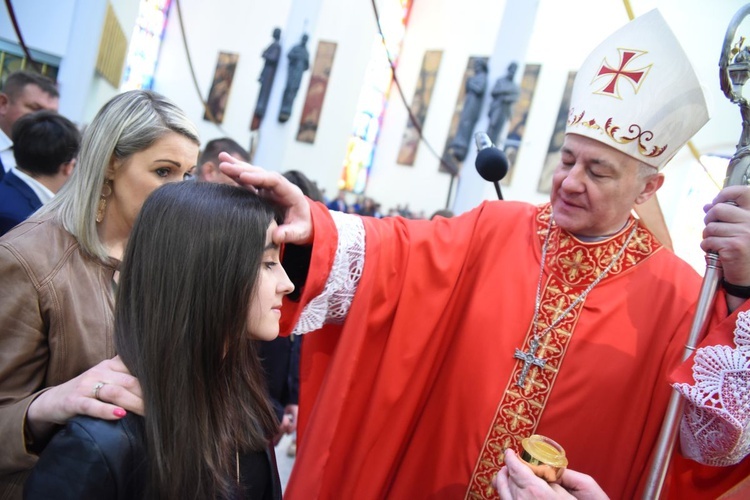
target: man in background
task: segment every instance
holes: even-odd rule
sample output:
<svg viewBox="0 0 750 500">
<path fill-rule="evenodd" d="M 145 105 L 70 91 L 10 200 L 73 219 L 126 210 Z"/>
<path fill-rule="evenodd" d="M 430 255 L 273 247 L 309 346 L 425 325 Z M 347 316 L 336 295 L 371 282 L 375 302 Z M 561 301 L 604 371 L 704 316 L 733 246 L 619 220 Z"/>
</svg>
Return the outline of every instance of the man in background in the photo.
<svg viewBox="0 0 750 500">
<path fill-rule="evenodd" d="M 345 191 L 339 190 L 336 198 L 330 201 L 327 205 L 328 209 L 346 213 L 348 212 L 348 206 L 346 202 L 345 195 Z"/>
<path fill-rule="evenodd" d="M 198 181 L 235 185 L 237 184 L 230 178 L 219 170 L 219 163 L 218 156 L 220 152 L 225 152 L 242 161 L 249 161 L 249 155 L 245 149 L 234 140 L 226 137 L 211 140 L 206 145 L 200 156 L 195 174 Z"/>
<path fill-rule="evenodd" d="M 46 77 L 39 74 L 27 71 L 18 71 L 9 75 L 0 93 L 0 179 L 17 164 L 12 151 L 13 143 L 10 137 L 14 123 L 24 115 L 44 109 L 54 111 L 58 111 L 59 101 L 59 93 L 54 83 Z"/>
<path fill-rule="evenodd" d="M 12 131 L 13 151 L 16 164 L 4 177 L 0 182 L 0 235 L 4 234 L 29 216 L 55 195 L 72 174 L 80 146 L 81 135 L 78 129 L 70 120 L 52 111 L 43 110 L 23 116 L 15 122 Z"/>
</svg>

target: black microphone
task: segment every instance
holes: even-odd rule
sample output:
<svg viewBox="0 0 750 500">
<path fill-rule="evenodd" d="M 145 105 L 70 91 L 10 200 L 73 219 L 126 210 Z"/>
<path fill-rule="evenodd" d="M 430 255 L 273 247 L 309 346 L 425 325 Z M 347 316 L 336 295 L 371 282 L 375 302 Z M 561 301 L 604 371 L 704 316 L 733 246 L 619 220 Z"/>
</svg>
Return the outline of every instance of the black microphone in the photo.
<svg viewBox="0 0 750 500">
<path fill-rule="evenodd" d="M 505 153 L 493 145 L 488 135 L 484 132 L 477 132 L 474 137 L 478 152 L 475 161 L 475 166 L 480 176 L 484 179 L 493 183 L 495 187 L 499 200 L 503 200 L 500 187 L 499 181 L 504 178 L 508 171 L 509 167 L 509 162 Z"/>
</svg>

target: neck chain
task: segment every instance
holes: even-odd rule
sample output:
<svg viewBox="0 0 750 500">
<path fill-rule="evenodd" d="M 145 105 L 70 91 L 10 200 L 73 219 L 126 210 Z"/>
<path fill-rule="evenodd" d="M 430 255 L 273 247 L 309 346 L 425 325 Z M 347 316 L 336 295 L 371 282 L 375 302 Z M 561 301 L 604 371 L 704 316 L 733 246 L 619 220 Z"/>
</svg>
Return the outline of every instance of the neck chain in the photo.
<svg viewBox="0 0 750 500">
<path fill-rule="evenodd" d="M 240 482 L 240 462 L 238 450 L 236 449 L 235 453 L 236 463 L 236 475 L 237 483 L 239 486 Z"/>
<path fill-rule="evenodd" d="M 527 374 L 532 365 L 542 368 L 546 364 L 546 360 L 535 356 L 537 350 L 543 337 L 557 326 L 588 294 L 610 271 L 618 261 L 624 252 L 637 229 L 638 223 L 634 223 L 633 227 L 624 243 L 608 265 L 576 299 L 543 331 L 539 332 L 538 318 L 541 304 L 541 289 L 547 252 L 552 226 L 552 219 L 551 215 L 542 249 L 541 263 L 536 294 L 535 308 L 532 323 L 535 332 L 527 353 L 516 348 L 514 358 L 524 361 L 524 365 L 516 385 L 520 387 L 524 386 Z"/>
</svg>

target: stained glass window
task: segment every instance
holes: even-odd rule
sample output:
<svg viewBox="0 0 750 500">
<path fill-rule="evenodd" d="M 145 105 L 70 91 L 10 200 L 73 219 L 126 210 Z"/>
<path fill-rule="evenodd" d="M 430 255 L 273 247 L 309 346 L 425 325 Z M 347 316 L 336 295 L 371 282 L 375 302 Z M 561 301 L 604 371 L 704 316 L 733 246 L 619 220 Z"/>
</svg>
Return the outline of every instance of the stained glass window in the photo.
<svg viewBox="0 0 750 500">
<path fill-rule="evenodd" d="M 388 58 L 396 65 L 405 33 L 412 0 L 384 0 L 379 3 L 379 17 L 383 36 L 378 36 L 372 47 L 364 84 L 360 94 L 353 126 L 353 132 L 348 142 L 339 188 L 359 194 L 364 192 L 373 161 L 382 120 L 385 112 L 392 81 L 392 74 Z"/>
<path fill-rule="evenodd" d="M 160 48 L 168 17 L 168 12 L 171 5 L 171 0 L 141 0 L 138 17 L 131 39 L 121 86 L 122 91 L 137 89 L 151 89 Z"/>
</svg>

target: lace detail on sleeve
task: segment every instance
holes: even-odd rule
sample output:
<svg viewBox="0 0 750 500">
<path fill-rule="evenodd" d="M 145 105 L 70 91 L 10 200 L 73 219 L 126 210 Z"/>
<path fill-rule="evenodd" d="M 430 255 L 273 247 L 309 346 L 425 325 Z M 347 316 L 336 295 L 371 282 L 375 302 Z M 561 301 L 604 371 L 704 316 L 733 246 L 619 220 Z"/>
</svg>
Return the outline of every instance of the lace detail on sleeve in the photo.
<svg viewBox="0 0 750 500">
<path fill-rule="evenodd" d="M 697 350 L 694 358 L 693 373 L 695 384 L 674 384 L 675 389 L 687 399 L 680 430 L 683 455 L 704 464 L 714 466 L 727 466 L 737 464 L 750 453 L 750 310 L 739 313 L 734 334 L 735 348 L 727 346 L 708 346 Z"/>
<path fill-rule="evenodd" d="M 347 315 L 359 282 L 364 264 L 365 242 L 365 231 L 361 218 L 335 211 L 329 211 L 338 231 L 338 243 L 331 271 L 324 286 L 322 293 L 311 300 L 305 307 L 292 333 L 299 335 L 319 329 L 326 323 L 342 323 Z"/>
</svg>

